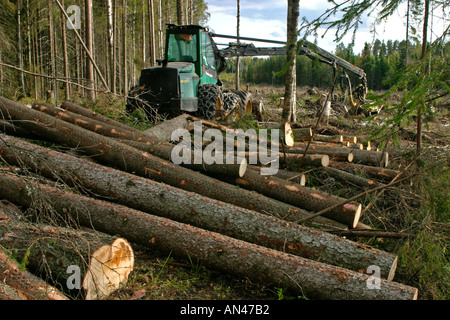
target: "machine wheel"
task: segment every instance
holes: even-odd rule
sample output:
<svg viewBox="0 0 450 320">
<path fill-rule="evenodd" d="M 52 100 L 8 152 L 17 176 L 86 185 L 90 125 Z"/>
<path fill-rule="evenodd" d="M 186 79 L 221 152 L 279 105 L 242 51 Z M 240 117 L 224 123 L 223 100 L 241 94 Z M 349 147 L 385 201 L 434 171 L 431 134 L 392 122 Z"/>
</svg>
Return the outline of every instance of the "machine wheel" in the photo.
<svg viewBox="0 0 450 320">
<path fill-rule="evenodd" d="M 247 114 L 252 114 L 252 96 L 250 92 L 241 90 L 233 90 L 233 92 L 239 96 L 240 100 L 240 110 L 239 112 L 240 116 L 249 115 Z"/>
<path fill-rule="evenodd" d="M 198 107 L 197 116 L 206 120 L 210 120 L 215 116 L 217 111 L 223 110 L 223 94 L 221 89 L 218 85 L 214 84 L 200 84 L 198 90 Z"/>
</svg>

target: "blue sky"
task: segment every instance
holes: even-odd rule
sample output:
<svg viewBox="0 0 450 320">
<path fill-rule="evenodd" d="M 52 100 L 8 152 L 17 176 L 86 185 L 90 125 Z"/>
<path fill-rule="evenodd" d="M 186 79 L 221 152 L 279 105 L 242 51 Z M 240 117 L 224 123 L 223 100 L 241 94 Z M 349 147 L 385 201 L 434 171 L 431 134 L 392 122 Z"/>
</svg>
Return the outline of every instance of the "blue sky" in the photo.
<svg viewBox="0 0 450 320">
<path fill-rule="evenodd" d="M 241 0 L 241 27 L 240 36 L 286 41 L 286 32 L 287 0 Z M 205 0 L 208 4 L 208 11 L 211 15 L 207 25 L 216 33 L 221 34 L 236 35 L 236 17 L 237 9 L 236 0 Z M 376 26 L 377 38 L 383 40 L 404 40 L 406 33 L 406 4 L 400 6 L 398 12 L 391 16 L 388 21 Z M 300 0 L 300 18 L 305 17 L 310 20 L 317 17 L 325 11 L 330 5 L 327 0 Z M 363 47 L 365 42 L 371 43 L 374 39 L 374 34 L 370 32 L 373 27 L 374 18 L 368 18 L 366 23 L 362 25 L 357 33 L 354 51 L 359 54 Z M 330 30 L 324 38 L 318 38 L 318 45 L 322 48 L 329 51 L 334 51 L 336 44 L 334 41 L 334 32 Z M 351 42 L 351 36 L 350 34 L 344 38 L 343 42 L 347 44 Z M 216 39 L 220 43 L 227 43 L 231 40 L 224 40 Z M 319 36 L 323 35 L 319 31 Z M 311 41 L 315 39 L 307 39 Z"/>
</svg>

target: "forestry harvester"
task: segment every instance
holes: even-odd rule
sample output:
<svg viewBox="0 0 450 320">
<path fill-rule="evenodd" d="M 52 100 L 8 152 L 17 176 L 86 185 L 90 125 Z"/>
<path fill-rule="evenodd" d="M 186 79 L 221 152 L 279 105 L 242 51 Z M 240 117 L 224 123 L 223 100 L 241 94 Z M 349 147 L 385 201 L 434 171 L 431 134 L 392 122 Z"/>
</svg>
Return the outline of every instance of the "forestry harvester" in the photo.
<svg viewBox="0 0 450 320">
<path fill-rule="evenodd" d="M 148 113 L 184 112 L 192 113 L 201 118 L 210 119 L 219 114 L 228 114 L 233 112 L 237 118 L 242 115 L 252 113 L 251 95 L 247 91 L 233 90 L 224 90 L 218 75 L 226 69 L 227 58 L 241 56 L 257 56 L 286 55 L 287 51 L 286 47 L 256 47 L 252 44 L 237 42 L 229 43 L 228 47 L 220 50 L 214 40 L 215 37 L 281 44 L 287 43 L 278 41 L 216 34 L 210 31 L 205 27 L 194 25 L 184 25 L 180 26 L 169 24 L 166 33 L 166 45 L 164 59 L 157 60 L 159 66 L 142 69 L 138 84 L 132 87 L 128 94 L 127 103 L 127 111 L 132 112 L 138 108 L 142 108 Z M 342 79 L 345 83 L 347 97 L 351 105 L 349 112 L 355 114 L 364 110 L 365 98 L 367 87 L 366 75 L 363 70 L 336 56 L 304 40 L 299 47 L 298 55 L 304 55 L 330 65 L 336 73 L 338 67 L 344 68 L 344 73 Z M 358 77 L 360 83 L 353 91 L 347 71 Z"/>
</svg>

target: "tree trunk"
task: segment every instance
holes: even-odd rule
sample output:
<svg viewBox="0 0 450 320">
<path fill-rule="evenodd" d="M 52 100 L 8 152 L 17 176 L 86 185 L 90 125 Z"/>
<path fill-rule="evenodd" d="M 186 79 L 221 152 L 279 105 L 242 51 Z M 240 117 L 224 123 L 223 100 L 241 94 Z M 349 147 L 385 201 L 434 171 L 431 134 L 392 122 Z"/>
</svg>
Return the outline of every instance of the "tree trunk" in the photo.
<svg viewBox="0 0 450 320">
<path fill-rule="evenodd" d="M 288 46 L 287 51 L 287 59 L 288 69 L 286 75 L 284 103 L 282 117 L 285 122 L 296 122 L 296 68 L 297 46 L 297 34 L 299 15 L 299 0 L 288 0 L 287 27 L 287 42 Z"/>
<path fill-rule="evenodd" d="M 216 209 L 210 209 L 210 220 L 215 219 L 216 228 L 208 228 L 204 225 L 199 227 L 215 232 L 269 248 L 304 257 L 310 259 L 364 273 L 370 265 L 376 265 L 380 267 L 382 277 L 392 280 L 396 269 L 397 259 L 395 255 L 372 248 L 317 230 L 283 222 L 250 212 L 238 215 L 239 208 L 230 208 L 236 212 L 227 214 L 225 206 L 220 212 Z M 109 234 L 118 234 L 135 243 L 138 224 L 146 230 L 142 235 L 144 240 L 137 242 L 146 245 L 153 236 L 154 230 L 160 223 L 178 225 L 166 219 L 150 215 L 125 207 L 63 191 L 43 184 L 35 185 L 11 174 L 7 173 L 0 177 L 1 184 L 0 192 L 2 196 L 27 208 L 34 205 L 34 201 L 29 192 L 41 194 L 57 212 L 63 215 L 69 215 L 73 219 L 78 219 L 81 224 L 88 227 L 93 227 Z M 160 243 L 163 247 L 171 242 L 174 246 L 173 240 L 167 239 L 166 243 Z M 171 227 L 167 226 L 160 231 L 166 231 Z M 190 224 L 194 219 L 183 222 Z M 172 206 L 168 200 L 166 206 Z M 189 210 L 197 210 L 197 206 Z M 139 217 L 139 222 L 133 220 Z M 203 214 L 196 211 L 196 215 Z M 198 227 L 197 223 L 191 224 Z"/>
<path fill-rule="evenodd" d="M 149 52 L 150 62 L 150 66 L 154 66 L 156 62 L 156 51 L 155 38 L 155 34 L 154 11 L 153 0 L 148 0 L 148 5 L 149 25 L 149 40 L 150 48 Z"/>
<path fill-rule="evenodd" d="M 177 21 L 178 25 L 183 25 L 185 24 L 184 19 L 184 0 L 177 0 Z"/>
<path fill-rule="evenodd" d="M 306 185 L 306 177 L 303 173 L 299 172 L 295 172 L 281 169 L 279 169 L 277 173 L 274 176 L 284 180 L 290 181 L 301 185 L 304 186 Z M 261 167 L 252 165 L 250 168 L 256 171 L 260 171 Z"/>
<path fill-rule="evenodd" d="M 69 300 L 66 296 L 57 289 L 51 286 L 41 279 L 25 270 L 15 261 L 11 258 L 11 254 L 0 247 L 0 300 Z M 0 226 L 3 224 L 1 221 Z"/>
<path fill-rule="evenodd" d="M 70 76 L 69 67 L 69 62 L 67 46 L 67 40 L 66 29 L 65 18 L 63 14 L 61 12 L 61 25 L 62 41 L 63 53 L 64 71 L 64 75 L 65 79 L 64 83 L 65 93 L 65 98 L 66 100 L 70 99 L 70 87 L 69 80 Z M 64 1 L 62 0 L 61 3 L 64 8 Z"/>
<path fill-rule="evenodd" d="M 0 224 L 0 243 L 2 247 L 10 250 L 16 260 L 21 261 L 28 259 L 28 268 L 34 273 L 44 273 L 43 277 L 48 277 L 56 283 L 65 284 L 69 291 L 71 278 L 68 272 L 69 267 L 79 268 L 81 278 L 86 300 L 103 298 L 118 288 L 120 284 L 126 282 L 129 274 L 133 270 L 134 260 L 133 250 L 126 240 L 99 233 L 81 231 L 70 228 L 57 227 L 48 225 L 11 220 Z"/>
<path fill-rule="evenodd" d="M 241 186 L 256 191 L 267 196 L 309 211 L 316 212 L 323 210 L 331 206 L 344 201 L 345 199 L 333 196 L 324 192 L 301 186 L 295 183 L 283 180 L 279 178 L 271 176 L 262 176 L 253 169 L 248 169 L 243 177 L 235 181 Z M 329 218 L 344 224 L 354 229 L 358 223 L 361 213 L 362 205 L 357 203 L 348 203 L 325 214 L 325 216 Z"/>
<path fill-rule="evenodd" d="M 21 16 L 22 4 L 22 0 L 18 0 L 20 1 L 17 1 L 17 10 L 16 8 L 17 14 L 17 52 L 19 63 L 19 69 L 24 70 L 23 56 L 22 45 L 22 31 Z M 24 97 L 25 95 L 25 84 L 24 73 L 20 71 L 19 74 L 19 91 L 21 96 Z"/>
<path fill-rule="evenodd" d="M 53 26 L 53 18 L 51 10 L 52 6 L 51 0 L 49 0 L 48 3 L 48 19 L 49 41 L 49 46 L 50 60 L 49 65 L 50 75 L 53 79 L 50 80 L 50 84 L 49 88 L 50 92 L 54 94 L 54 93 L 56 89 L 56 75 L 55 64 L 54 47 Z"/>
<path fill-rule="evenodd" d="M 236 69 L 235 80 L 236 84 L 235 85 L 235 89 L 238 90 L 240 89 L 240 56 L 237 56 L 236 59 Z M 236 38 L 237 43 L 240 43 L 240 38 L 239 40 L 240 34 L 240 0 L 237 0 L 237 25 L 236 29 L 237 33 L 237 40 Z"/>
<path fill-rule="evenodd" d="M 329 142 L 336 143 L 342 143 L 343 141 L 343 136 L 341 135 L 330 135 L 314 134 L 313 139 L 315 141 Z"/>
<path fill-rule="evenodd" d="M 428 26 L 429 10 L 430 0 L 425 0 L 425 8 L 423 24 L 422 45 L 421 60 L 425 59 L 428 42 L 427 37 Z M 422 147 L 422 116 L 423 106 L 419 105 L 417 112 L 417 118 L 416 147 L 416 154 L 417 158 L 420 155 Z M 423 73 L 427 72 L 424 67 Z"/>
<path fill-rule="evenodd" d="M 301 167 L 311 166 L 316 167 L 327 167 L 329 164 L 330 160 L 328 155 L 312 154 L 307 154 L 305 155 L 301 154 L 288 153 L 280 155 L 280 161 L 281 163 L 285 163 L 294 162 Z"/>
<path fill-rule="evenodd" d="M 110 66 L 109 64 L 110 72 L 110 88 L 112 88 L 113 92 L 114 94 L 115 92 L 114 90 L 115 86 L 114 84 L 116 80 L 115 76 L 114 53 L 115 39 L 113 23 L 114 25 L 114 13 L 113 4 L 112 0 L 107 0 L 107 18 L 108 40 L 108 52 L 110 60 Z"/>
<path fill-rule="evenodd" d="M 92 0 L 85 0 L 85 40 L 87 49 L 90 55 L 93 56 L 93 27 L 92 22 L 93 24 L 92 7 Z M 90 59 L 86 59 L 86 73 L 88 82 L 87 86 L 88 88 L 88 98 L 92 101 L 94 101 L 96 97 L 95 91 L 94 68 L 92 61 Z"/>
<path fill-rule="evenodd" d="M 122 88 L 123 92 L 123 96 L 126 97 L 128 93 L 128 75 L 127 54 L 127 0 L 123 0 L 123 5 L 122 26 L 122 61 L 123 75 L 122 73 L 123 81 L 123 86 Z"/>
</svg>

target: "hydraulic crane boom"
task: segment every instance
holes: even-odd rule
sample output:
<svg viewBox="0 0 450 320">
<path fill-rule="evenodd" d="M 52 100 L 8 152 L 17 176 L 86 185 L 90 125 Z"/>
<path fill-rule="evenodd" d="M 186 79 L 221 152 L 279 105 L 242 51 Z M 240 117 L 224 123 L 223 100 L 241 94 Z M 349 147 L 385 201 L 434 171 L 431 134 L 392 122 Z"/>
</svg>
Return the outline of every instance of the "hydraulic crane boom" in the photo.
<svg viewBox="0 0 450 320">
<path fill-rule="evenodd" d="M 356 75 L 362 79 L 366 77 L 366 73 L 360 68 L 335 55 L 334 55 L 306 40 L 302 40 L 301 43 L 298 54 L 301 55 L 306 55 L 313 59 L 318 58 L 323 62 L 332 65 L 333 63 Z M 287 52 L 285 47 L 255 47 L 251 42 L 250 44 L 244 43 L 230 43 L 229 47 L 220 50 L 221 55 L 226 58 L 240 56 L 255 56 L 286 55 Z M 244 40 L 258 42 L 262 42 L 285 45 L 288 43 L 281 41 L 253 38 L 240 37 L 239 40 Z M 232 39 L 238 39 L 238 37 L 234 36 L 211 33 L 211 37 L 216 37 Z"/>
<path fill-rule="evenodd" d="M 346 94 L 353 108 L 357 109 L 362 105 L 366 103 L 365 96 L 367 92 L 367 83 L 366 74 L 364 70 L 333 54 L 325 50 L 306 40 L 302 40 L 299 45 L 298 54 L 305 55 L 311 59 L 316 59 L 321 62 L 329 65 L 333 67 L 335 73 L 338 66 L 344 69 L 344 76 L 341 78 L 348 90 Z M 219 38 L 236 39 L 257 42 L 263 42 L 283 45 L 283 47 L 257 47 L 252 43 L 233 42 L 228 44 L 228 47 L 218 50 L 218 54 L 222 59 L 240 56 L 262 56 L 285 55 L 287 54 L 286 42 L 273 40 L 233 36 L 229 35 L 217 34 L 210 32 L 211 38 Z M 348 71 L 358 77 L 361 82 L 353 91 L 350 79 L 347 74 Z M 354 93 L 357 97 L 358 102 L 353 98 Z"/>
</svg>

